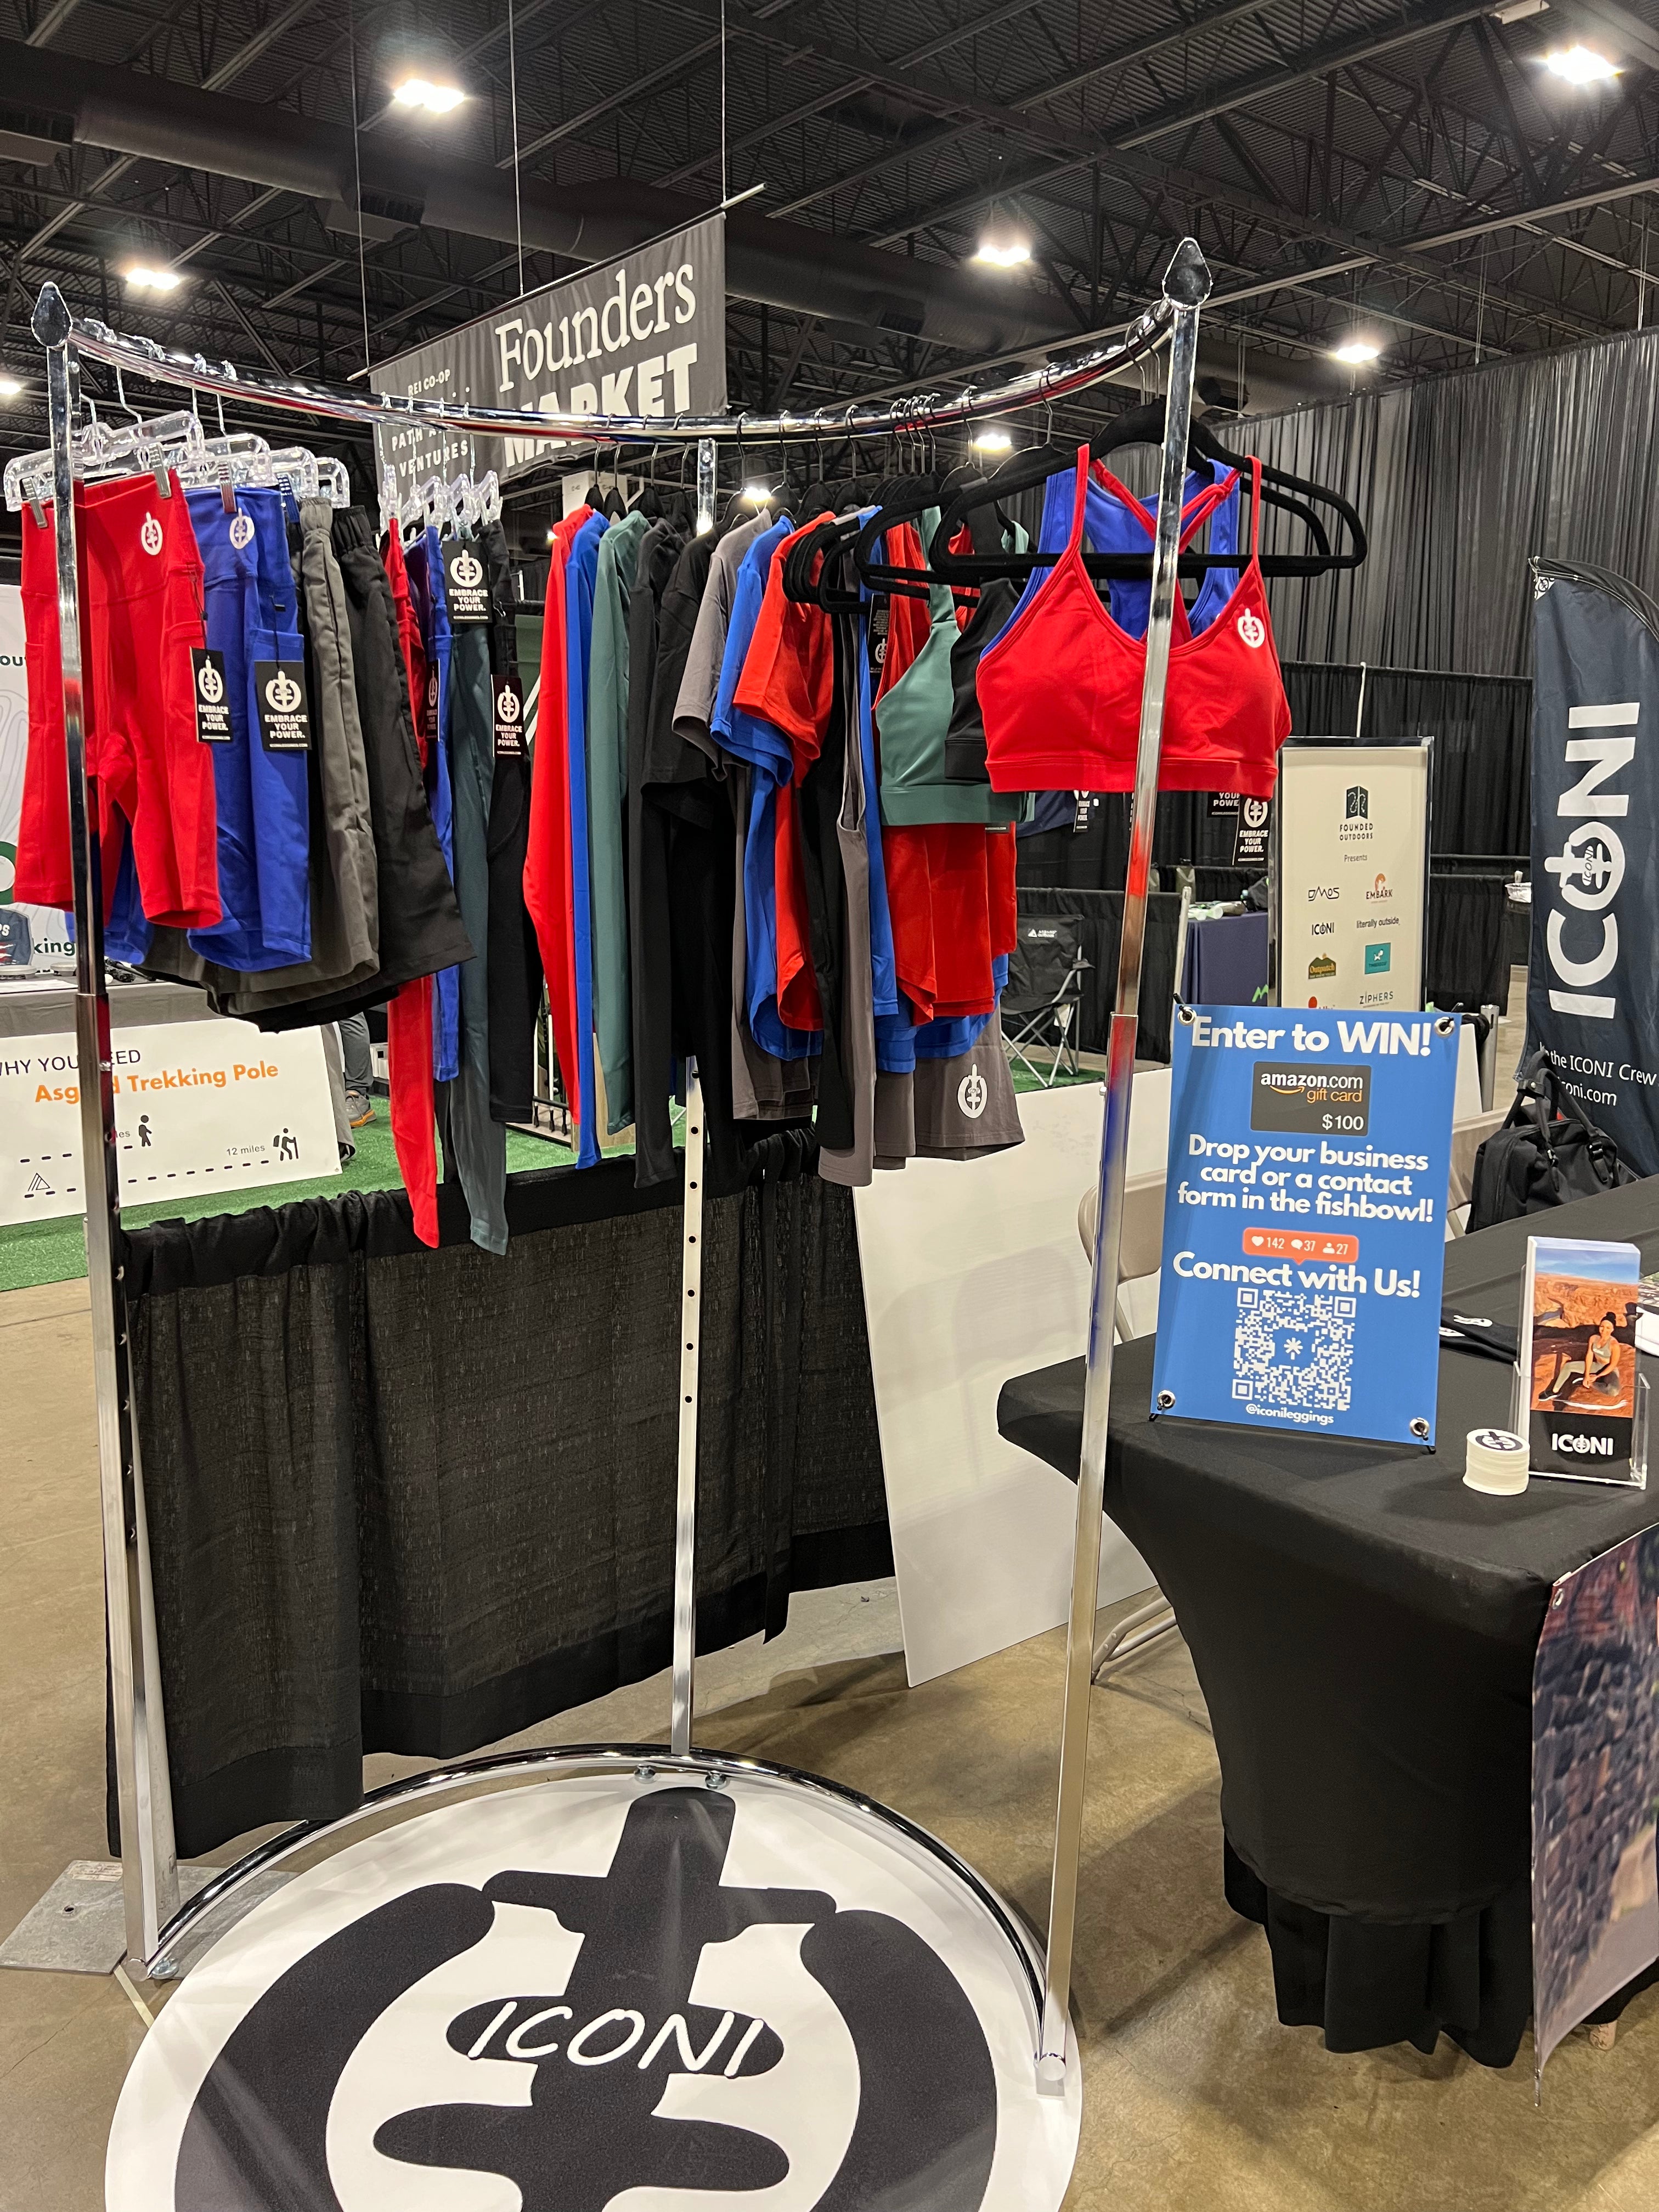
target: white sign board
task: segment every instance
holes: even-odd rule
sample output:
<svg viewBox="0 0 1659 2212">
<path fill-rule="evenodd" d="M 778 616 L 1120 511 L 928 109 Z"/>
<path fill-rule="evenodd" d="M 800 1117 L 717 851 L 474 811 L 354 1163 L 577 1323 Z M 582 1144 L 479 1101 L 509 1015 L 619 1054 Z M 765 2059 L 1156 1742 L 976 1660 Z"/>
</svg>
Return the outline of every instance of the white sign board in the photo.
<svg viewBox="0 0 1659 2212">
<path fill-rule="evenodd" d="M 315 1028 L 266 1036 L 247 1023 L 222 1018 L 117 1030 L 112 1037 L 121 1203 L 131 1205 L 338 1175 L 339 1155 L 320 1033 Z M 81 1212 L 85 1206 L 76 1039 L 66 1033 L 0 1039 L 0 1225 Z"/>
<path fill-rule="evenodd" d="M 999 1434 L 995 1408 L 1002 1384 L 1013 1376 L 1081 1354 L 1086 1342 L 1091 1267 L 1078 1231 L 1079 1198 L 1097 1176 L 1103 1106 L 1101 1087 L 1092 1082 L 1019 1097 L 1024 1144 L 971 1164 L 916 1159 L 854 1195 L 908 1681 L 915 1686 L 1056 1626 L 1069 1610 L 1076 1485 Z M 1162 1165 L 1166 1139 L 1170 1078 L 1162 1071 L 1136 1079 L 1130 1136 L 1131 1174 Z M 1152 1573 L 1109 1520 L 1104 1528 L 1098 1601 L 1105 1605 L 1152 1583 Z"/>
<path fill-rule="evenodd" d="M 1365 746 L 1316 741 L 1287 743 L 1280 753 L 1278 847 L 1279 1001 L 1282 1006 L 1418 1012 L 1422 1006 L 1427 897 L 1430 744 Z"/>
<path fill-rule="evenodd" d="M 21 591 L 16 586 L 0 585 L 0 916 L 21 915 L 27 929 L 30 967 L 45 969 L 72 967 L 74 953 L 63 912 L 35 906 L 13 907 L 12 892 L 27 747 L 27 702 L 24 624 Z M 0 932 L 0 964 L 24 964 L 15 958 L 22 937 L 14 924 Z"/>
</svg>

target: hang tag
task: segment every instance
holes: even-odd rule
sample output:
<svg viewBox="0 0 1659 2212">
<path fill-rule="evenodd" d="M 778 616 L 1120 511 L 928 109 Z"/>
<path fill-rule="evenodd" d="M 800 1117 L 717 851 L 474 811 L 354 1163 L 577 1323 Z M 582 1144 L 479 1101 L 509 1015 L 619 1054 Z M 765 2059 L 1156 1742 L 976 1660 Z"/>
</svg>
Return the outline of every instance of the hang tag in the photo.
<svg viewBox="0 0 1659 2212">
<path fill-rule="evenodd" d="M 255 702 L 262 744 L 270 751 L 308 751 L 312 744 L 304 663 L 301 659 L 258 660 L 253 668 Z"/>
<path fill-rule="evenodd" d="M 1079 791 L 1074 793 L 1076 803 L 1073 828 L 1073 835 L 1082 835 L 1088 830 L 1091 804 L 1091 794 L 1085 791 Z"/>
<path fill-rule="evenodd" d="M 524 725 L 523 687 L 520 678 L 508 673 L 492 676 L 494 699 L 494 752 L 495 759 L 524 759 L 526 754 Z"/>
<path fill-rule="evenodd" d="M 1234 866 L 1266 866 L 1271 821 L 1271 800 L 1261 798 L 1243 797 L 1239 801 L 1233 861 Z"/>
<path fill-rule="evenodd" d="M 489 592 L 487 569 L 471 542 L 465 540 L 452 541 L 445 550 L 445 575 L 448 614 L 452 626 L 483 624 L 489 617 Z"/>
<path fill-rule="evenodd" d="M 428 757 L 438 741 L 440 732 L 440 678 L 437 666 L 434 665 L 428 668 L 422 710 L 422 727 L 423 750 Z"/>
<path fill-rule="evenodd" d="M 198 739 L 203 744 L 222 744 L 230 742 L 234 737 L 222 652 L 204 647 L 191 649 Z"/>
<path fill-rule="evenodd" d="M 1237 792 L 1212 792 L 1208 796 L 1207 818 L 1213 820 L 1223 817 L 1235 817 L 1239 813 L 1240 796 Z"/>
</svg>

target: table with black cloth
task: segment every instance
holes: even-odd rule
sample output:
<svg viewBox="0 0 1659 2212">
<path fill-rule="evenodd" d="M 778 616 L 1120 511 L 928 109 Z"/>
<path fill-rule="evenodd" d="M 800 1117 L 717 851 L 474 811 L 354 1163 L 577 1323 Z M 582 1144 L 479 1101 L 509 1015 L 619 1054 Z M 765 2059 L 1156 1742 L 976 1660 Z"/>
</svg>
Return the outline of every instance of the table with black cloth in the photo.
<svg viewBox="0 0 1659 2212">
<path fill-rule="evenodd" d="M 1533 1663 L 1553 1581 L 1659 1520 L 1659 1498 L 1644 1492 L 1537 1477 L 1520 1497 L 1474 1493 L 1461 1482 L 1468 1431 L 1509 1422 L 1510 1364 L 1449 1347 L 1442 1351 L 1437 1452 L 1149 1416 L 1154 1339 L 1122 1345 L 1115 1358 L 1105 1510 L 1141 1553 L 1174 1608 L 1206 1700 L 1222 1772 L 1224 1887 L 1231 1904 L 1267 1929 L 1281 2021 L 1322 2027 L 1330 2049 L 1351 2051 L 1408 2039 L 1427 2051 L 1443 2030 L 1484 2064 L 1514 2059 L 1531 2009 L 1530 1820 Z M 1449 1244 L 1444 1289 L 1458 1311 L 1514 1322 L 1528 1233 L 1637 1242 L 1646 1269 L 1659 1266 L 1659 1177 Z M 1076 1480 L 1085 1378 L 1081 1358 L 1011 1379 L 998 1403 L 1002 1435 Z M 1650 1973 L 1590 2018 L 1613 2017 Z"/>
</svg>

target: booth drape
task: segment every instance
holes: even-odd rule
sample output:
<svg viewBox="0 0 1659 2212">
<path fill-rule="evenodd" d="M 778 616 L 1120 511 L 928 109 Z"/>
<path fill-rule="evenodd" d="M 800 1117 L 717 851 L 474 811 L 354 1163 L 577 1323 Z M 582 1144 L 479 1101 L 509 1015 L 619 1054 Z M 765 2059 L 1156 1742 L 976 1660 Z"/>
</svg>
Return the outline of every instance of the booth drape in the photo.
<svg viewBox="0 0 1659 2212">
<path fill-rule="evenodd" d="M 1122 891 L 1027 885 L 1022 879 L 1018 891 L 1019 916 L 1061 915 L 1078 917 L 1084 955 L 1091 964 L 1083 978 L 1076 1044 L 1088 1053 L 1106 1051 L 1115 999 L 1123 908 Z M 1174 893 L 1153 893 L 1148 901 L 1137 1050 L 1140 1059 L 1169 1060 L 1180 900 Z"/>
<path fill-rule="evenodd" d="M 1532 665 L 1530 555 L 1592 561 L 1659 594 L 1659 509 L 1645 496 L 1609 497 L 1608 487 L 1647 486 L 1659 473 L 1659 331 L 1650 327 L 1567 349 L 1497 362 L 1281 416 L 1226 424 L 1221 433 L 1230 447 L 1342 490 L 1364 517 L 1371 545 L 1360 568 L 1312 580 L 1275 580 L 1268 587 L 1273 628 L 1281 655 L 1301 660 L 1527 676 Z M 1262 530 L 1263 553 L 1288 549 L 1301 526 L 1269 509 Z"/>
<path fill-rule="evenodd" d="M 459 1193 L 442 1193 L 441 1249 L 417 1245 L 403 1194 L 375 1193 L 135 1231 L 127 1238 L 127 1283 L 175 1818 L 180 1853 L 199 1854 L 264 1821 L 337 1815 L 360 1802 L 365 1752 L 456 1757 L 662 1668 L 670 1659 L 683 1222 L 678 1183 L 638 1194 L 626 1158 L 580 1175 L 561 1169 L 509 1182 L 510 1249 L 499 1259 L 471 1247 Z M 749 1188 L 706 1207 L 699 1423 L 698 1635 L 704 1649 L 782 1626 L 790 1591 L 892 1571 L 851 1199 L 810 1172 L 811 1148 L 793 1133 L 767 1140 Z"/>
<path fill-rule="evenodd" d="M 1415 669 L 1288 663 L 1283 670 L 1295 733 L 1310 736 L 1355 736 L 1371 744 L 1434 738 L 1431 803 L 1431 850 L 1436 854 L 1524 859 L 1529 850 L 1531 681 Z"/>
</svg>

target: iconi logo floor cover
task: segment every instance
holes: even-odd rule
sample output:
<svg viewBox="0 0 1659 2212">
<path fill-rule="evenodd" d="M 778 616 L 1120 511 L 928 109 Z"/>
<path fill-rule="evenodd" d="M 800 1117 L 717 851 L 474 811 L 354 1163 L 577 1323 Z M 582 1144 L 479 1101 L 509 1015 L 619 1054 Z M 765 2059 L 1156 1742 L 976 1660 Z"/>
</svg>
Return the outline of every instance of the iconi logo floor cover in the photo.
<svg viewBox="0 0 1659 2212">
<path fill-rule="evenodd" d="M 714 1790 L 696 1778 L 623 1774 L 551 1780 L 458 1802 L 349 1846 L 255 1909 L 196 1966 L 161 2013 L 125 2081 L 106 2171 L 108 2212 L 1057 2212 L 1075 2159 L 1081 2097 L 1075 2063 L 1063 2098 L 1035 2094 L 1031 1996 L 1007 1940 L 965 1885 L 899 1834 L 798 1786 L 742 1776 Z"/>
</svg>

